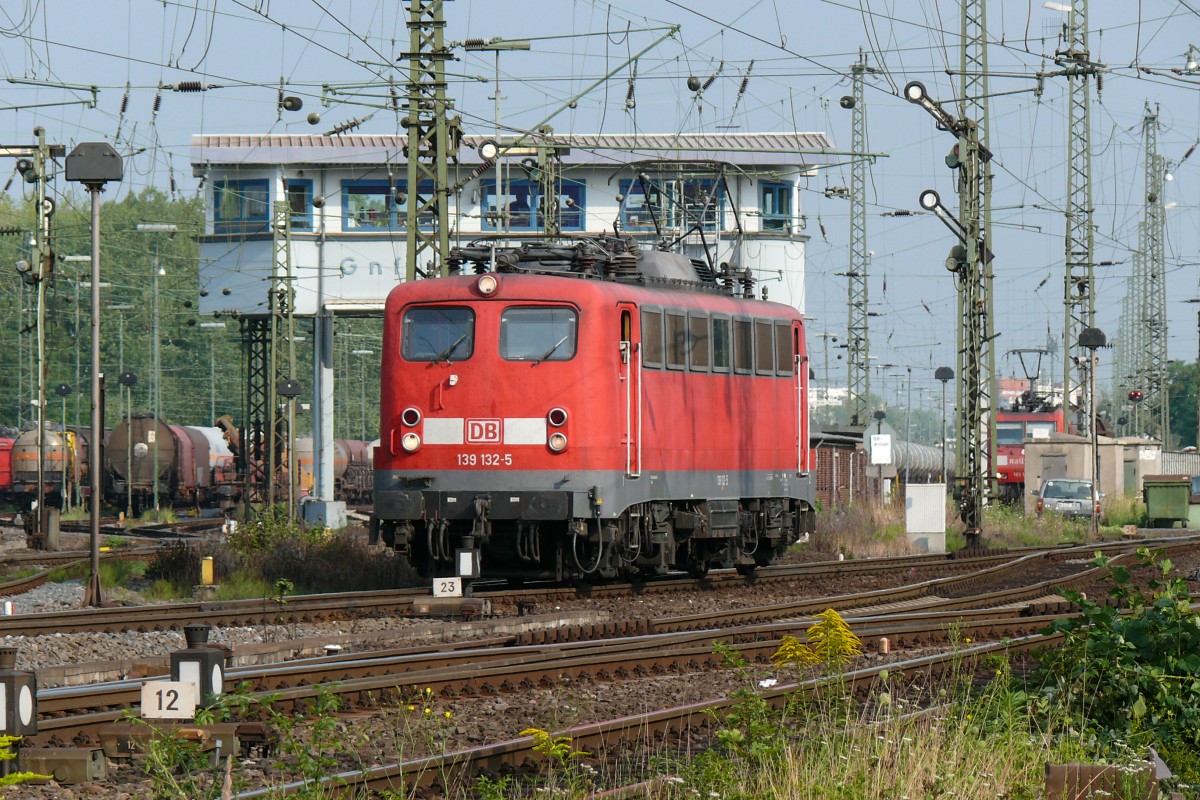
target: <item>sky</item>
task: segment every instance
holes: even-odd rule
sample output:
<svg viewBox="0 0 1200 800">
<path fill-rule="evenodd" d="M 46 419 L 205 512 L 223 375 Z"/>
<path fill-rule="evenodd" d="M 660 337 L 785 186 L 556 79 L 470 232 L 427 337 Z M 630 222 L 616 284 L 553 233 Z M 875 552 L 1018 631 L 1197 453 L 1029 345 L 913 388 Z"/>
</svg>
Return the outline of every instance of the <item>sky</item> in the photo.
<svg viewBox="0 0 1200 800">
<path fill-rule="evenodd" d="M 877 72 L 867 81 L 868 152 L 882 154 L 869 169 L 867 239 L 870 252 L 871 349 L 876 363 L 897 365 L 871 374 L 873 392 L 886 381 L 891 396 L 912 367 L 914 393 L 939 391 L 933 368 L 955 363 L 956 291 L 944 264 L 952 236 L 932 215 L 894 216 L 894 211 L 917 209 L 919 192 L 933 188 L 953 211 L 956 175 L 943 162 L 954 141 L 926 112 L 899 97 L 905 82 L 920 79 L 934 98 L 953 101 L 958 92 L 960 6 L 947 0 L 617 0 L 446 0 L 446 39 L 530 39 L 530 50 L 500 54 L 503 125 L 521 131 L 547 119 L 557 132 L 821 131 L 849 151 L 851 113 L 839 106 L 860 48 Z M 52 143 L 106 140 L 127 156 L 125 181 L 109 197 L 151 185 L 188 195 L 197 192 L 187 148 L 196 133 L 322 133 L 345 121 L 365 118 L 358 132 L 400 134 L 399 115 L 379 106 L 389 76 L 402 81 L 396 58 L 408 49 L 407 2 L 343 0 L 13 0 L 0 7 L 0 141 L 30 143 L 34 126 L 42 125 Z M 1095 249 L 1096 273 L 1097 325 L 1115 337 L 1143 208 L 1142 120 L 1147 103 L 1160 114 L 1159 148 L 1173 177 L 1165 191 L 1169 358 L 1197 359 L 1196 305 L 1200 234 L 1200 156 L 1183 160 L 1200 135 L 1200 75 L 1177 74 L 1200 35 L 1200 0 L 1092 2 L 1089 42 L 1093 60 L 1107 65 L 1100 95 L 1092 104 Z M 1039 347 L 1062 336 L 1067 143 L 1065 78 L 1035 79 L 1039 71 L 1051 71 L 1065 15 L 1057 3 L 994 1 L 989 9 L 990 143 L 994 153 L 993 236 L 997 363 L 1001 374 L 1022 374 L 1011 349 Z M 849 222 L 849 201 L 827 190 L 850 185 L 849 166 L 842 165 L 805 180 L 801 201 L 807 224 L 807 295 L 812 361 L 818 380 L 844 386 L 846 367 L 832 338 L 845 342 Z M 494 125 L 494 55 L 460 50 L 449 68 L 449 90 L 467 133 L 490 133 Z M 299 113 L 278 109 L 279 89 L 304 101 Z M 216 88 L 185 94 L 164 88 L 187 80 Z M 688 76 L 713 80 L 700 94 L 687 89 Z M 599 80 L 600 84 L 569 108 L 566 102 Z"/>
</svg>

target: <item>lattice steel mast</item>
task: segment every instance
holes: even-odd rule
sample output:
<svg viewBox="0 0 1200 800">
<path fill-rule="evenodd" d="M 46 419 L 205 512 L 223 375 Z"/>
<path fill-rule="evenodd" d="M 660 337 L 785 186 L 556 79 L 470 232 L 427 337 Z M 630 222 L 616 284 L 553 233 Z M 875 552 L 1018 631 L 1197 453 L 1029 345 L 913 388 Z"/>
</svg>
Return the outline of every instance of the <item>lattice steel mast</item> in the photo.
<svg viewBox="0 0 1200 800">
<path fill-rule="evenodd" d="M 1147 102 L 1143 121 L 1145 193 L 1144 220 L 1141 230 L 1140 250 L 1142 266 L 1142 285 L 1139 292 L 1140 306 L 1137 322 L 1143 347 L 1136 352 L 1139 363 L 1138 373 L 1143 394 L 1139 433 L 1166 442 L 1169 435 L 1169 406 L 1167 380 L 1167 336 L 1163 200 L 1165 160 L 1158 152 L 1157 144 L 1159 120 L 1157 110 L 1152 111 Z"/>
<path fill-rule="evenodd" d="M 906 99 L 925 108 L 939 123 L 939 127 L 955 135 L 958 141 L 946 163 L 959 170 L 958 183 L 960 210 L 958 219 L 951 215 L 935 190 L 926 190 L 920 194 L 920 207 L 934 213 L 959 238 L 960 244 L 952 248 L 945 265 L 954 274 L 960 297 L 960 342 L 959 364 L 964 372 L 960 389 L 964 400 L 960 409 L 959 440 L 963 467 L 957 477 L 959 492 L 959 510 L 969 544 L 977 543 L 982 533 L 983 509 L 991 482 L 986 435 L 989 400 L 985 371 L 986 353 L 987 307 L 985 274 L 992 255 L 983 235 L 981 203 L 983 165 L 991 158 L 991 152 L 980 144 L 974 119 L 954 117 L 929 97 L 922 83 L 913 80 L 903 88 Z"/>
<path fill-rule="evenodd" d="M 289 517 L 296 512 L 296 461 L 291 433 L 294 425 L 294 397 L 299 394 L 299 387 L 293 378 L 296 362 L 294 310 L 295 292 L 291 253 L 291 207 L 286 201 L 276 201 L 272 207 L 272 250 L 271 283 L 268 293 L 268 313 L 264 316 L 246 316 L 241 319 L 241 331 L 247 359 L 246 401 L 246 427 L 241 438 L 245 485 L 244 501 L 248 507 L 258 501 L 271 508 L 279 499 L 286 499 Z M 289 478 L 285 496 L 277 497 L 277 482 L 285 473 Z M 282 396 L 287 402 L 287 416 L 281 416 L 279 400 Z M 286 470 L 283 462 L 286 453 L 288 461 Z"/>
<path fill-rule="evenodd" d="M 1122 309 L 1118 324 L 1118 332 L 1113 346 L 1114 382 L 1117 398 L 1128 398 L 1133 390 L 1140 390 L 1140 353 L 1144 352 L 1144 344 L 1141 339 L 1143 327 L 1140 322 L 1141 308 L 1141 295 L 1145 280 L 1142 253 L 1136 247 L 1132 254 L 1132 272 L 1126 283 L 1126 293 L 1122 300 Z M 1132 417 L 1121 415 L 1117 421 L 1117 432 L 1124 435 L 1135 433 L 1137 428 Z M 1138 242 L 1142 240 L 1141 230 L 1143 223 L 1139 223 Z"/>
<path fill-rule="evenodd" d="M 867 66 L 864 53 L 860 48 L 858 61 L 851 67 L 852 81 L 852 135 L 851 152 L 855 154 L 851 162 L 850 199 L 850 261 L 848 273 L 848 325 L 847 354 L 849 423 L 853 426 L 867 425 L 870 390 L 868 287 L 869 257 L 866 240 L 866 172 L 868 163 L 866 157 L 857 154 L 866 154 L 866 112 L 863 91 L 864 73 L 875 73 L 875 69 Z"/>
<path fill-rule="evenodd" d="M 1064 35 L 1065 48 L 1056 51 L 1056 61 L 1063 69 L 1042 76 L 1066 76 L 1068 80 L 1067 172 L 1064 300 L 1065 304 L 1063 393 L 1065 406 L 1069 406 L 1077 391 L 1086 399 L 1087 366 L 1093 354 L 1079 345 L 1079 333 L 1095 326 L 1094 273 L 1094 240 L 1091 168 L 1090 80 L 1100 72 L 1102 65 L 1091 62 L 1088 41 L 1088 0 L 1072 0 Z M 1094 410 L 1088 409 L 1081 417 L 1080 434 L 1087 434 L 1093 423 Z"/>
<path fill-rule="evenodd" d="M 978 509 L 972 513 L 982 523 L 982 506 L 996 495 L 994 463 L 996 376 L 994 345 L 993 269 L 988 251 L 991 241 L 991 198 L 992 172 L 990 166 L 986 0 L 963 0 L 961 19 L 960 117 L 964 122 L 968 152 L 960 143 L 960 152 L 967 156 L 962 162 L 959 177 L 959 222 L 967 234 L 967 270 L 961 274 L 959 297 L 959 408 L 972 407 L 972 414 L 962 414 L 962 425 L 973 425 L 973 431 L 963 431 L 960 440 L 961 476 L 975 470 L 967 485 L 978 484 Z"/>
<path fill-rule="evenodd" d="M 445 275 L 445 259 L 449 250 L 450 229 L 448 208 L 451 185 L 449 178 L 449 156 L 457 153 L 461 132 L 460 119 L 447 117 L 452 105 L 446 96 L 445 61 L 454 57 L 444 41 L 443 0 L 407 0 L 410 8 L 408 27 L 410 35 L 410 51 L 401 55 L 409 60 L 409 78 L 407 86 L 407 116 L 402 122 L 407 134 L 406 238 L 407 242 L 406 280 L 414 280 L 418 274 L 418 259 L 424 257 L 428 267 L 424 277 Z"/>
</svg>

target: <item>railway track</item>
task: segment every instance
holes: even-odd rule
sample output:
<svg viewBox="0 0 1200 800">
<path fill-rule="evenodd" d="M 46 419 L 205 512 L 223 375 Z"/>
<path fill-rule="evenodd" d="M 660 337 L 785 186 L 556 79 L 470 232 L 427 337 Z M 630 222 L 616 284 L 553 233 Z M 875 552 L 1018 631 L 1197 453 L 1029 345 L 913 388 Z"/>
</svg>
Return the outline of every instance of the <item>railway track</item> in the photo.
<svg viewBox="0 0 1200 800">
<path fill-rule="evenodd" d="M 989 556 L 959 562 L 975 568 L 898 587 L 741 609 L 545 629 L 429 648 L 398 648 L 228 669 L 227 684 L 248 683 L 257 699 L 270 697 L 276 708 L 307 707 L 321 692 L 336 691 L 351 715 L 428 692 L 443 701 L 461 703 L 564 685 L 618 683 L 720 670 L 713 643 L 723 642 L 749 662 L 766 665 L 785 634 L 802 636 L 815 612 L 837 607 L 874 659 L 886 658 L 876 650 L 883 637 L 896 649 L 949 648 L 954 652 L 892 661 L 846 675 L 854 687 L 869 687 L 884 667 L 925 676 L 1000 650 L 1018 651 L 1049 642 L 1037 633 L 1072 609 L 1055 591 L 1058 587 L 1089 588 L 1100 575 L 1089 563 L 1096 546 L 1031 552 L 1006 561 Z M 117 721 L 140 700 L 140 680 L 39 692 L 40 732 L 30 745 L 75 743 L 94 747 L 102 727 Z M 454 774 L 505 763 L 516 766 L 533 756 L 531 738 L 518 738 L 331 777 L 345 790 L 412 787 Z M 654 732 L 670 735 L 702 729 L 732 703 L 726 699 L 713 700 L 555 731 L 572 739 L 572 746 L 599 752 L 623 742 L 642 742 Z M 771 570 L 766 580 L 789 580 L 864 568 L 869 562 L 835 562 Z M 876 565 L 892 574 L 941 568 L 940 561 L 909 558 Z M 300 784 L 257 789 L 237 795 L 245 800 L 300 792 Z M 761 693 L 770 702 L 783 703 L 794 691 L 814 686 L 801 682 Z M 207 604 L 184 604 L 171 626 L 208 619 L 193 614 Z M 1198 547 L 1197 538 L 1148 543 L 1171 552 Z M 1133 562 L 1134 542 L 1104 547 L 1120 561 Z M 303 615 L 336 613 L 317 604 L 286 610 Z M 726 580 L 716 574 L 696 584 L 702 592 Z M 374 608 L 405 604 L 405 596 L 394 596 Z M 971 641 L 1000 640 L 999 644 L 960 646 Z M 251 613 L 261 614 L 263 601 L 253 601 Z M 423 589 L 409 592 L 407 603 L 425 593 Z M 222 609 L 220 613 L 245 614 L 245 609 Z M 520 591 L 566 591 L 558 587 Z M 307 598 L 288 598 L 288 606 Z"/>
<path fill-rule="evenodd" d="M 1095 552 L 1117 553 L 1130 550 L 1130 543 L 1114 543 L 999 553 L 970 558 L 952 558 L 945 556 L 911 556 L 767 567 L 748 579 L 729 569 L 698 579 L 680 576 L 640 584 L 616 583 L 581 588 L 550 585 L 520 589 L 481 588 L 474 596 L 490 604 L 493 614 L 515 613 L 524 605 L 588 598 L 621 597 L 639 594 L 698 592 L 747 585 L 768 586 L 773 583 L 832 579 L 850 575 L 869 575 L 884 579 L 923 573 L 968 576 L 993 568 L 998 576 L 1041 560 L 1059 563 L 1090 559 Z M 267 598 L 64 611 L 6 617 L 5 633 L 28 636 L 58 633 L 180 630 L 191 621 L 218 626 L 258 625 L 269 619 L 272 624 L 288 624 L 411 613 L 414 600 L 429 596 L 429 589 L 419 588 L 293 596 L 281 604 Z M 1140 541 L 1138 545 L 1167 548 L 1186 547 L 1200 538 L 1171 537 L 1166 539 Z M 905 589 L 913 597 L 929 593 L 940 585 L 922 581 Z M 819 598 L 794 604 L 797 615 L 823 600 Z"/>
<path fill-rule="evenodd" d="M 337 797 L 350 797 L 362 790 L 379 793 L 429 788 L 455 782 L 457 776 L 484 768 L 494 771 L 504 767 L 515 770 L 538 759 L 533 737 L 522 737 L 361 770 L 344 771 L 315 782 L 291 782 L 234 794 L 238 800 L 246 800 L 293 795 L 316 789 Z M 583 749 L 594 755 L 613 751 L 620 746 L 656 744 L 660 749 L 663 741 L 707 729 L 742 700 L 727 697 L 556 730 L 553 735 L 567 737 L 573 748 Z M 952 668 L 973 665 L 989 654 L 1022 652 L 1051 644 L 1056 637 L 1037 634 L 1019 639 L 976 646 L 950 652 L 898 661 L 845 673 L 839 677 L 840 684 L 860 694 L 876 683 L 884 670 L 911 677 L 928 677 L 930 681 Z M 781 684 L 760 692 L 758 697 L 780 709 L 798 692 L 819 691 L 826 678 Z"/>
<path fill-rule="evenodd" d="M 256 693 L 271 693 L 276 703 L 305 703 L 336 682 L 336 691 L 356 707 L 367 707 L 388 698 L 400 698 L 427 688 L 446 698 L 475 697 L 570 679 L 611 680 L 615 678 L 675 673 L 717 667 L 712 644 L 721 640 L 738 649 L 748 661 L 766 662 L 784 635 L 801 635 L 811 624 L 811 615 L 830 607 L 838 608 L 871 651 L 880 638 L 889 638 L 894 646 L 943 646 L 949 643 L 951 622 L 958 635 L 977 639 L 1026 637 L 1072 609 L 1053 591 L 1058 587 L 1087 588 L 1102 572 L 1087 565 L 1066 576 L 977 594 L 962 594 L 962 585 L 1003 582 L 1012 571 L 1030 573 L 1028 555 L 1009 569 L 996 565 L 969 575 L 935 580 L 889 590 L 750 609 L 536 631 L 426 649 L 404 648 L 299 660 L 282 664 L 229 669 L 229 684 L 248 684 Z M 39 704 L 43 720 L 39 737 L 75 738 L 119 718 L 125 708 L 137 706 L 141 680 L 40 691 Z M 930 605 L 915 608 L 913 598 L 924 598 Z M 1117 560 L 1132 561 L 1135 557 L 1128 553 Z"/>
<path fill-rule="evenodd" d="M 10 596 L 22 594 L 44 584 L 57 572 L 61 570 L 90 565 L 90 554 L 83 554 L 77 552 L 49 552 L 38 554 L 25 554 L 6 559 L 6 565 L 28 564 L 43 565 L 53 565 L 32 574 L 0 583 L 0 596 Z M 125 548 L 100 554 L 101 561 L 148 561 L 160 552 L 158 547 L 150 548 Z"/>
</svg>

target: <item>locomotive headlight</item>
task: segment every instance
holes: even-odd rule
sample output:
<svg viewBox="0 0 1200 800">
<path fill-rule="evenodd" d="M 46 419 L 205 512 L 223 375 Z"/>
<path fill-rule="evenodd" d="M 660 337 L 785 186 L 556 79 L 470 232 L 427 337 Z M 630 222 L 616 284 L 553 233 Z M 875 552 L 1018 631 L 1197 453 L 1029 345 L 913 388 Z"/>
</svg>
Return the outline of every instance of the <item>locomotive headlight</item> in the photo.
<svg viewBox="0 0 1200 800">
<path fill-rule="evenodd" d="M 478 279 L 477 286 L 478 291 L 485 297 L 495 294 L 498 289 L 498 280 L 495 275 L 489 274 L 485 274 Z"/>
<path fill-rule="evenodd" d="M 404 425 L 408 427 L 414 427 L 420 423 L 422 417 L 421 413 L 417 408 L 409 407 L 404 410 L 401 415 L 401 420 Z"/>
<path fill-rule="evenodd" d="M 419 435 L 413 432 L 409 432 L 403 435 L 401 442 L 402 447 L 405 451 L 411 453 L 417 451 L 421 445 L 421 439 Z"/>
<path fill-rule="evenodd" d="M 567 446 L 567 436 L 561 432 L 553 432 L 548 439 L 548 447 L 554 452 L 559 453 L 565 450 Z"/>
<path fill-rule="evenodd" d="M 566 410 L 560 407 L 555 407 L 548 412 L 547 416 L 547 420 L 550 425 L 554 427 L 560 427 L 565 424 L 568 418 L 568 414 Z"/>
</svg>

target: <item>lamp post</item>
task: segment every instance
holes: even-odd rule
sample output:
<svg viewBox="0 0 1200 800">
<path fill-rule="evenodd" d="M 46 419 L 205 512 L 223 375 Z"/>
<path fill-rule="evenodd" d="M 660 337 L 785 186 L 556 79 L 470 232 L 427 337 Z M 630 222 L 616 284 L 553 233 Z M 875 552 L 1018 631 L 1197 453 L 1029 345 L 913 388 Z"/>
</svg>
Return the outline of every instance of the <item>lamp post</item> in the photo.
<svg viewBox="0 0 1200 800">
<path fill-rule="evenodd" d="M 1096 422 L 1096 349 L 1106 346 L 1106 336 L 1100 329 L 1092 327 L 1081 330 L 1077 344 L 1089 351 L 1089 383 L 1088 424 L 1091 431 L 1092 447 L 1092 489 L 1094 496 L 1091 500 L 1091 530 L 1093 539 L 1098 539 L 1098 520 L 1097 507 L 1100 490 L 1100 479 L 1098 441 L 1098 432 Z"/>
<path fill-rule="evenodd" d="M 911 416 L 912 414 L 911 400 L 912 384 L 912 367 L 906 367 L 907 377 L 905 428 L 906 447 L 910 449 L 908 449 L 905 465 L 905 481 L 906 487 L 909 483 L 910 469 L 912 458 Z"/>
<path fill-rule="evenodd" d="M 507 40 L 496 36 L 488 40 L 466 40 L 463 48 L 469 52 L 494 52 L 495 56 L 494 106 L 495 120 L 495 138 L 498 146 L 500 138 L 501 114 L 500 69 L 500 52 L 505 51 L 527 51 L 531 49 L 530 40 Z M 497 158 L 496 165 L 496 192 L 495 196 L 497 212 L 501 209 L 501 198 L 506 196 L 504 192 L 505 186 L 504 161 Z M 508 214 L 503 212 L 497 219 L 497 231 L 508 230 Z M 498 150 L 498 156 L 502 154 L 502 150 Z M 507 202 L 503 208 L 507 209 Z"/>
<path fill-rule="evenodd" d="M 360 420 L 362 439 L 367 440 L 366 429 L 366 405 L 365 396 L 366 374 L 366 366 L 365 361 L 361 363 L 360 384 Z M 351 355 L 358 356 L 371 356 L 375 354 L 375 351 L 371 349 L 360 349 L 351 351 Z"/>
<path fill-rule="evenodd" d="M 125 420 L 127 428 L 127 459 L 126 490 L 127 500 L 126 519 L 130 520 L 133 515 L 132 501 L 133 457 L 132 432 L 132 388 L 137 382 L 137 374 L 131 371 L 122 371 L 118 377 L 118 383 L 124 388 L 127 395 L 126 414 Z"/>
<path fill-rule="evenodd" d="M 81 282 L 77 274 L 73 282 L 75 290 L 75 311 L 74 315 L 75 345 L 75 386 L 79 387 L 81 383 L 81 347 L 82 337 L 80 333 L 81 316 L 80 289 Z M 90 263 L 90 256 L 84 255 L 67 255 L 61 258 L 64 263 Z M 75 405 L 74 424 L 77 429 L 80 424 L 80 404 L 79 393 L 75 399 Z M 108 284 L 102 284 L 100 288 L 105 288 Z M 63 423 L 65 427 L 65 414 Z"/>
<path fill-rule="evenodd" d="M 1198 336 L 1197 353 L 1197 382 L 1200 387 L 1200 307 L 1197 308 L 1197 332 Z M 1196 398 L 1197 426 L 1197 447 L 1200 448 L 1200 391 L 1196 391 Z M 1191 298 L 1184 302 L 1196 304 L 1200 303 L 1200 298 Z"/>
<path fill-rule="evenodd" d="M 159 244 L 156 237 L 154 259 L 152 269 L 153 298 L 152 337 L 152 376 L 154 381 L 152 389 L 152 401 L 155 421 L 152 430 L 156 433 L 162 417 L 161 406 L 161 362 L 159 316 L 159 278 L 167 274 L 159 262 Z M 153 501 L 156 521 L 159 516 L 160 503 L 159 496 L 159 442 L 153 440 Z M 173 235 L 177 230 L 177 226 L 169 223 L 140 223 L 136 225 L 137 231 L 148 233 L 167 233 Z"/>
<path fill-rule="evenodd" d="M 298 490 L 297 460 L 295 450 L 295 400 L 302 392 L 302 388 L 299 382 L 290 378 L 278 380 L 276 387 L 276 394 L 284 399 L 287 405 L 287 414 L 288 492 L 288 513 L 289 519 L 294 519 L 296 515 L 296 505 Z M 270 479 L 274 482 L 273 474 Z"/>
<path fill-rule="evenodd" d="M 946 455 L 945 451 L 946 437 L 946 385 L 948 381 L 954 379 L 954 372 L 952 368 L 945 366 L 936 368 L 934 377 L 942 383 L 942 401 L 941 406 L 942 416 L 941 439 L 940 443 L 942 452 L 942 482 L 946 483 Z"/>
<path fill-rule="evenodd" d="M 215 351 L 216 329 L 226 329 L 226 323 L 222 322 L 207 322 L 205 323 L 199 323 L 198 327 L 213 330 L 214 334 L 210 339 L 210 417 L 214 425 L 216 420 L 215 405 Z"/>
<path fill-rule="evenodd" d="M 67 440 L 66 433 L 67 428 L 66 423 L 66 397 L 70 394 L 72 390 L 70 385 L 61 382 L 54 390 L 61 400 L 61 426 L 63 430 L 63 441 L 65 445 Z M 64 459 L 61 472 L 61 493 L 64 505 L 64 509 L 68 509 L 72 506 L 71 501 L 71 487 L 68 486 L 68 474 L 67 465 Z"/>
<path fill-rule="evenodd" d="M 885 370 L 893 368 L 899 365 L 889 363 L 874 364 L 874 366 L 881 379 L 881 399 L 885 409 L 887 405 L 887 381 L 886 383 L 887 374 Z"/>
<path fill-rule="evenodd" d="M 83 183 L 91 196 L 91 310 L 92 314 L 91 363 L 91 427 L 89 480 L 91 485 L 90 504 L 91 573 L 85 596 L 85 605 L 100 607 L 103 603 L 99 564 L 99 531 L 101 494 L 103 430 L 102 376 L 100 368 L 100 196 L 107 182 L 123 180 L 123 160 L 111 145 L 103 142 L 91 142 L 78 144 L 66 158 L 66 181 Z"/>
</svg>

